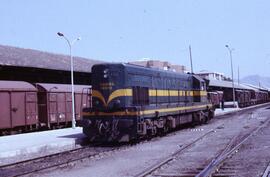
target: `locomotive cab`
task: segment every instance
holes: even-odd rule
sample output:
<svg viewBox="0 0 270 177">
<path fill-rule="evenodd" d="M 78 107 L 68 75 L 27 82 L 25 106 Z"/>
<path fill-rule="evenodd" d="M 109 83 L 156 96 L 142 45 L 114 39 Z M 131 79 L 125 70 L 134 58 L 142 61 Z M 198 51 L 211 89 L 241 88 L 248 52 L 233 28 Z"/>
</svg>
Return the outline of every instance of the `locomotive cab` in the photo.
<svg viewBox="0 0 270 177">
<path fill-rule="evenodd" d="M 206 89 L 206 85 L 205 81 L 201 78 L 198 76 L 194 75 L 192 76 L 193 78 L 193 101 L 196 102 L 208 102 Z"/>
<path fill-rule="evenodd" d="M 83 126 L 83 131 L 86 135 L 90 137 L 90 140 L 97 141 L 113 141 L 116 139 L 120 139 L 120 141 L 128 141 L 130 138 L 128 133 L 137 134 L 131 132 L 130 129 L 136 131 L 136 114 L 135 116 L 136 110 L 131 107 L 132 99 L 132 87 L 127 87 L 126 80 L 126 70 L 124 64 L 101 64 L 99 65 L 94 65 L 92 68 L 92 108 L 87 108 L 83 110 L 83 120 L 79 122 L 79 126 Z M 124 131 L 119 132 L 120 129 Z"/>
<path fill-rule="evenodd" d="M 93 92 L 92 111 L 102 111 L 109 112 L 113 110 L 119 110 L 124 107 L 125 107 L 127 100 L 124 96 L 132 95 L 130 94 L 131 90 L 129 89 L 124 89 L 125 81 L 124 67 L 120 64 L 118 65 L 109 65 L 103 64 L 105 65 L 97 65 L 93 66 L 92 71 L 93 74 L 92 77 L 93 78 L 92 83 Z"/>
</svg>

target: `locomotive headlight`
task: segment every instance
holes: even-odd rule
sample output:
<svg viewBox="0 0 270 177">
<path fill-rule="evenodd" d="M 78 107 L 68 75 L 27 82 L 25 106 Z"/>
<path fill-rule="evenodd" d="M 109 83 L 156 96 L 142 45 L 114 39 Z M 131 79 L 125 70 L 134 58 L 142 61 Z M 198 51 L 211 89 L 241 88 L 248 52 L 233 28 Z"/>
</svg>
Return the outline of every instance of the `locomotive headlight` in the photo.
<svg viewBox="0 0 270 177">
<path fill-rule="evenodd" d="M 105 75 L 106 74 L 108 73 L 108 69 L 106 69 L 103 71 Z"/>
<path fill-rule="evenodd" d="M 116 99 L 113 103 L 113 107 L 115 108 L 119 108 L 120 107 L 120 103 L 121 103 L 119 99 Z"/>
<path fill-rule="evenodd" d="M 107 78 L 109 76 L 106 74 L 104 74 L 104 78 Z"/>
<path fill-rule="evenodd" d="M 97 106 L 99 103 L 98 99 L 95 103 Z"/>
<path fill-rule="evenodd" d="M 116 104 L 119 105 L 120 105 L 121 101 L 118 99 L 117 101 L 116 99 Z"/>
</svg>

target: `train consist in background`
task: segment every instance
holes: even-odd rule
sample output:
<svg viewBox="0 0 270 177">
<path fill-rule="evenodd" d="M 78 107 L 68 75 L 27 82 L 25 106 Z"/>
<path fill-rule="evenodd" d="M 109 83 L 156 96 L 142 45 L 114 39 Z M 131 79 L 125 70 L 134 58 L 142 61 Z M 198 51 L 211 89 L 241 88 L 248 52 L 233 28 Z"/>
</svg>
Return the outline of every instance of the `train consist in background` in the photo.
<svg viewBox="0 0 270 177">
<path fill-rule="evenodd" d="M 75 115 L 79 125 L 83 127 L 83 132 L 93 141 L 129 141 L 166 132 L 183 124 L 190 123 L 196 124 L 206 122 L 214 116 L 214 109 L 220 107 L 223 101 L 227 102 L 232 100 L 232 92 L 224 92 L 218 89 L 214 90 L 210 89 L 206 81 L 195 75 L 171 72 L 151 68 L 147 68 L 129 64 L 99 64 L 92 67 L 92 83 L 88 85 L 75 85 Z M 72 113 L 71 112 L 71 90 L 70 85 L 60 84 L 30 83 L 22 81 L 2 81 L 0 83 L 0 135 L 41 130 L 67 127 L 71 126 Z M 270 100 L 270 94 L 269 90 L 246 85 L 235 90 L 235 97 L 239 107 L 244 107 L 267 102 Z"/>
<path fill-rule="evenodd" d="M 27 132 L 36 130 L 51 129 L 65 127 L 71 126 L 72 113 L 71 104 L 72 106 L 71 97 L 71 90 L 70 85 L 37 83 L 33 84 L 21 81 L 0 81 L 0 135 L 13 134 L 11 133 Z M 91 106 L 90 86 L 76 85 L 75 88 L 75 107 L 76 113 L 75 115 L 77 120 L 81 118 L 81 112 L 82 108 Z"/>
<path fill-rule="evenodd" d="M 269 91 L 265 89 L 260 89 L 253 87 L 245 85 L 243 85 L 241 86 L 245 88 L 241 90 L 237 89 L 235 91 L 235 100 L 239 107 L 241 108 L 258 104 L 265 103 L 270 101 L 270 91 Z M 215 108 L 221 108 L 221 104 L 223 100 L 224 101 L 233 100 L 232 95 L 232 93 L 226 94 L 225 94 L 221 91 L 209 91 L 208 94 L 209 99 Z M 223 105 L 226 107 L 231 106 L 229 105 Z"/>
<path fill-rule="evenodd" d="M 206 122 L 214 116 L 214 110 L 207 97 L 205 81 L 195 75 L 165 71 L 127 64 L 99 64 L 92 67 L 92 75 L 95 79 L 92 83 L 92 96 L 93 103 L 92 108 L 85 108 L 83 111 L 83 118 L 81 125 L 85 134 L 89 137 L 91 141 L 114 142 L 126 142 L 166 132 L 183 124 L 190 123 L 201 123 Z"/>
</svg>

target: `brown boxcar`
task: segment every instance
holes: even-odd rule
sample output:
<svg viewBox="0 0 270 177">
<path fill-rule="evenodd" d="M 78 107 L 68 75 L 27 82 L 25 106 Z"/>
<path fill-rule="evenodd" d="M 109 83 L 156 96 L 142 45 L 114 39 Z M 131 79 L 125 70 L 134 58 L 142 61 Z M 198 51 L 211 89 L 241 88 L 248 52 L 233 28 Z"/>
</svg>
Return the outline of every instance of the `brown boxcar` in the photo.
<svg viewBox="0 0 270 177">
<path fill-rule="evenodd" d="M 244 107 L 245 103 L 245 92 L 242 90 L 235 90 L 235 101 L 237 101 L 239 106 L 240 107 Z"/>
<path fill-rule="evenodd" d="M 71 89 L 71 85 L 63 84 L 53 84 L 37 83 L 36 86 L 38 90 L 38 99 L 39 115 L 40 125 L 49 128 L 53 128 L 66 127 L 71 125 L 72 115 L 72 106 Z M 77 120 L 81 118 L 81 111 L 83 107 L 89 107 L 91 102 L 90 90 L 91 86 L 79 85 L 74 85 L 75 99 L 75 116 Z"/>
<path fill-rule="evenodd" d="M 208 98 L 214 107 L 217 108 L 220 106 L 220 102 L 218 93 L 213 91 L 214 92 L 208 92 Z"/>
<path fill-rule="evenodd" d="M 251 104 L 251 91 L 249 90 L 244 90 L 245 96 L 245 105 L 243 106 L 250 106 Z"/>
<path fill-rule="evenodd" d="M 14 131 L 28 131 L 37 128 L 38 124 L 38 118 L 37 95 L 37 89 L 32 85 L 26 82 L 20 81 L 0 81 L 0 134 L 8 134 Z"/>
<path fill-rule="evenodd" d="M 208 97 L 210 101 L 214 106 L 216 108 L 221 108 L 221 104 L 223 97 L 223 92 L 221 91 L 211 91 L 213 92 L 208 92 Z"/>
</svg>

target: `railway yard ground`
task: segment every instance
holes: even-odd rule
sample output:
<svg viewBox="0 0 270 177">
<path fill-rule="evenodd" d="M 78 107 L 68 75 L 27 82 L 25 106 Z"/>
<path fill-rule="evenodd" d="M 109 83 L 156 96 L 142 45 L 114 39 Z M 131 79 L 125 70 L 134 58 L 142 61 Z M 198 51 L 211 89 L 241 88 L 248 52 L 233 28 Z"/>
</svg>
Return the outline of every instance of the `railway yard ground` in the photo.
<svg viewBox="0 0 270 177">
<path fill-rule="evenodd" d="M 71 129 L 64 129 L 0 137 L 0 176 L 14 176 L 19 175 L 34 176 L 110 176 L 195 176 L 199 173 L 202 177 L 211 174 L 214 176 L 268 176 L 267 168 L 269 172 L 270 153 L 270 103 L 249 108 L 242 109 L 234 108 L 226 108 L 225 111 L 220 110 L 216 110 L 216 118 L 211 120 L 208 124 L 182 129 L 171 133 L 162 137 L 156 137 L 150 140 L 130 145 L 125 144 L 117 147 L 113 146 L 111 147 L 107 146 L 93 147 L 88 145 L 84 145 L 86 137 L 81 133 L 81 128 Z M 62 151 L 71 151 L 66 154 L 61 154 Z M 48 159 L 41 159 L 42 156 L 51 156 L 46 158 Z M 22 161 L 26 161 L 22 164 L 14 162 Z M 35 162 L 30 160 L 36 158 Z M 49 155 L 59 153 L 53 156 Z M 10 166 L 8 164 L 16 163 Z"/>
<path fill-rule="evenodd" d="M 76 127 L 76 129 L 69 128 L 63 129 L 54 130 L 30 133 L 13 135 L 5 136 L 0 137 L 0 165 L 5 165 L 11 163 L 43 156 L 51 154 L 69 150 L 80 147 L 83 143 L 86 137 L 82 132 L 82 128 Z"/>
</svg>

